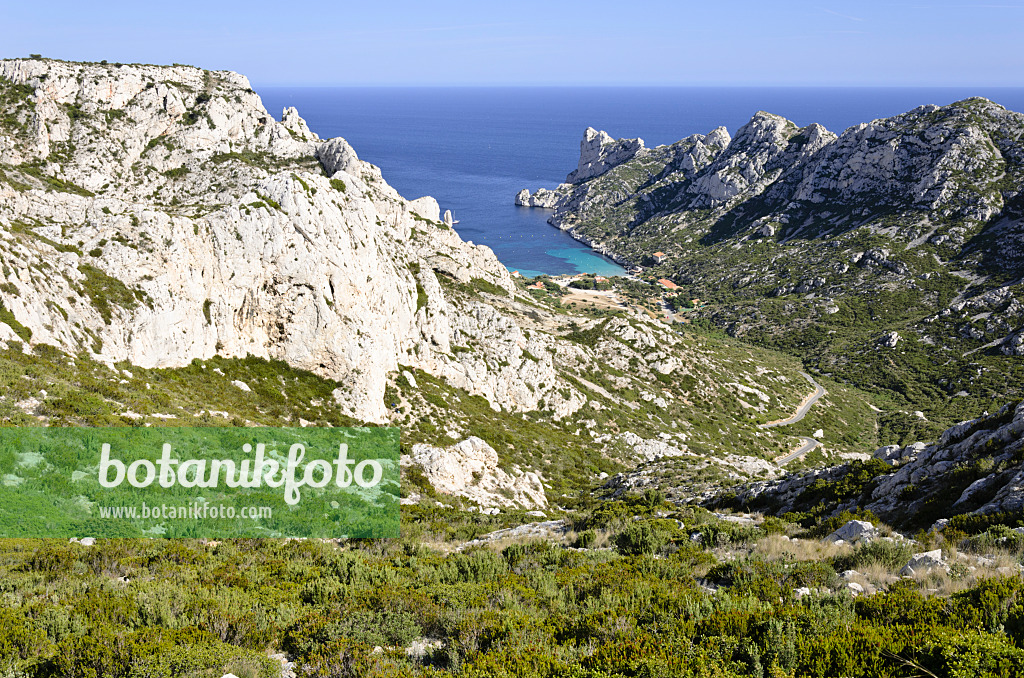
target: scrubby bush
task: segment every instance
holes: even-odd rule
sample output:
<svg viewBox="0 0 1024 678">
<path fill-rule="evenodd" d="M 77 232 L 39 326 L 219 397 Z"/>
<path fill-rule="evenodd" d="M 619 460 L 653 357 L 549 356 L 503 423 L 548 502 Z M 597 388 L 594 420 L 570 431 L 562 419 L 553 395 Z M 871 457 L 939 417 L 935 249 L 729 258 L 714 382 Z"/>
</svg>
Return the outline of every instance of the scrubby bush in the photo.
<svg viewBox="0 0 1024 678">
<path fill-rule="evenodd" d="M 836 570 L 862 569 L 874 566 L 880 566 L 890 571 L 898 570 L 908 563 L 914 554 L 914 548 L 909 542 L 897 540 L 875 539 L 856 546 L 852 554 L 836 558 L 835 565 Z"/>
<path fill-rule="evenodd" d="M 986 529 L 985 531 L 968 538 L 961 543 L 963 547 L 972 551 L 982 553 L 996 549 L 1003 549 L 1016 553 L 1024 552 L 1024 533 L 1018 532 L 1004 524 L 996 524 Z"/>
<path fill-rule="evenodd" d="M 619 553 L 626 555 L 652 554 L 657 552 L 669 541 L 669 534 L 666 530 L 661 529 L 650 521 L 634 522 L 629 525 L 615 537 L 614 542 Z"/>
<path fill-rule="evenodd" d="M 591 548 L 596 540 L 596 534 L 594 530 L 586 530 L 578 534 L 574 546 L 578 548 Z"/>
</svg>

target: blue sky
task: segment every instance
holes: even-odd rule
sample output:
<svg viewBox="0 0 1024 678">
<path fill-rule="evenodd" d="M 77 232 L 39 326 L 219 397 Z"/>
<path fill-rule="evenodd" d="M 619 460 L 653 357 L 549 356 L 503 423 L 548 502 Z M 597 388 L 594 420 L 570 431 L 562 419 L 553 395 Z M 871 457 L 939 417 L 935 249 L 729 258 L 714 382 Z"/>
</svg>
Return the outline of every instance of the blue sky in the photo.
<svg viewBox="0 0 1024 678">
<path fill-rule="evenodd" d="M 713 85 L 1024 86 L 1024 0 L 923 2 L 701 1 L 482 2 L 478 0 L 286 2 L 228 2 L 183 0 L 167 3 L 51 0 L 45 3 L 7 2 L 0 23 L 0 57 L 38 53 L 62 59 L 191 64 L 243 72 L 257 85 Z"/>
</svg>

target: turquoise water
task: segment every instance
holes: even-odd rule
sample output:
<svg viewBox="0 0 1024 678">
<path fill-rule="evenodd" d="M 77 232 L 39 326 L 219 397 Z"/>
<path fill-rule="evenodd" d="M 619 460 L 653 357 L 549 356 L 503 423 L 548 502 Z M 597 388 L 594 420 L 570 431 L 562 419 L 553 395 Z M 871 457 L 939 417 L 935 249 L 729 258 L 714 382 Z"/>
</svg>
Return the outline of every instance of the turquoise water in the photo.
<svg viewBox="0 0 1024 678">
<path fill-rule="evenodd" d="M 381 167 L 385 179 L 408 199 L 431 194 L 461 222 L 455 228 L 464 239 L 490 246 L 505 265 L 527 274 L 597 273 L 608 276 L 623 272 L 619 266 L 546 223 L 549 211 L 514 207 L 514 195 L 522 188 L 556 187 L 577 164 L 582 133 L 590 125 L 617 137 L 642 137 L 649 146 L 668 143 L 724 125 L 733 133 L 761 109 L 784 116 L 803 126 L 817 121 L 838 134 L 852 125 L 898 114 L 925 104 L 947 104 L 972 96 L 985 96 L 1013 110 L 1024 111 L 1024 89 L 958 87 L 954 88 L 319 88 L 257 88 L 267 108 L 277 116 L 284 106 L 294 106 L 321 137 L 344 136 L 362 158 Z"/>
<path fill-rule="evenodd" d="M 626 272 L 622 267 L 609 259 L 589 249 L 582 249 L 578 247 L 557 249 L 550 249 L 546 251 L 548 255 L 565 261 L 577 271 L 606 276 L 622 275 Z M 527 270 L 527 271 L 520 270 L 521 274 L 532 277 L 543 273 L 542 271 Z"/>
</svg>

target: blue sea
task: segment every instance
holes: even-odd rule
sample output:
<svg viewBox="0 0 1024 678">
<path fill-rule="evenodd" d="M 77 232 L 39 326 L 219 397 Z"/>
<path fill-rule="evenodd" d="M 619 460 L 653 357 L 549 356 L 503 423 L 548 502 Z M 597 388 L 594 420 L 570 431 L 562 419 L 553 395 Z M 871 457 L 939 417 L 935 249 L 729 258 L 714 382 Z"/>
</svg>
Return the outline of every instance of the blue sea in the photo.
<svg viewBox="0 0 1024 678">
<path fill-rule="evenodd" d="M 802 126 L 815 121 L 838 133 L 852 125 L 898 114 L 924 104 L 944 105 L 972 96 L 984 96 L 1013 110 L 1024 111 L 1024 89 L 990 88 L 355 88 L 293 88 L 265 87 L 257 89 L 268 109 L 278 117 L 284 106 L 295 106 L 320 137 L 345 136 L 361 158 L 381 167 L 385 179 L 408 199 L 430 194 L 460 222 L 455 227 L 464 239 L 488 245 L 507 267 L 527 275 L 583 272 L 613 275 L 623 272 L 619 266 L 546 223 L 548 211 L 513 206 L 514 195 L 521 189 L 554 188 L 577 165 L 580 138 L 588 125 L 606 131 L 614 137 L 642 137 L 648 146 L 671 143 L 694 133 L 705 133 L 722 124 L 733 134 L 759 109 L 782 115 Z"/>
</svg>

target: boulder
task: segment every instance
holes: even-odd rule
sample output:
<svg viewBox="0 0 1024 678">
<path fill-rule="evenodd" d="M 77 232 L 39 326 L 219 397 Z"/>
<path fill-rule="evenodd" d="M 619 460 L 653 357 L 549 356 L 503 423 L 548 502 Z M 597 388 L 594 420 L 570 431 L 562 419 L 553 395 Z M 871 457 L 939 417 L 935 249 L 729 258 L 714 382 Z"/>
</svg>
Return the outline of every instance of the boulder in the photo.
<svg viewBox="0 0 1024 678">
<path fill-rule="evenodd" d="M 403 465 L 418 464 L 429 482 L 440 493 L 464 497 L 479 504 L 490 514 L 497 512 L 498 507 L 521 507 L 531 509 L 545 508 L 547 504 L 541 475 L 533 471 L 524 471 L 515 466 L 508 472 L 500 468 L 497 452 L 483 440 L 474 435 L 448 448 L 442 448 L 424 444 L 414 444 L 411 455 L 402 457 Z"/>
<path fill-rule="evenodd" d="M 315 154 L 328 176 L 332 176 L 339 172 L 344 172 L 356 176 L 362 164 L 355 151 L 344 138 L 338 137 L 320 144 L 317 148 Z"/>
<path fill-rule="evenodd" d="M 869 522 L 857 520 L 852 520 L 847 523 L 826 537 L 824 541 L 836 543 L 840 541 L 845 542 L 855 543 L 863 541 L 869 541 L 874 538 L 878 537 L 878 530 Z"/>
<path fill-rule="evenodd" d="M 935 568 L 939 568 L 948 569 L 942 557 L 942 553 L 941 549 L 934 550 L 917 554 L 911 558 L 907 565 L 902 568 L 899 572 L 900 576 L 913 576 L 920 572 L 925 572 Z"/>
<path fill-rule="evenodd" d="M 896 331 L 891 331 L 884 334 L 877 342 L 879 346 L 887 348 L 895 348 L 901 339 L 901 337 Z"/>
</svg>

